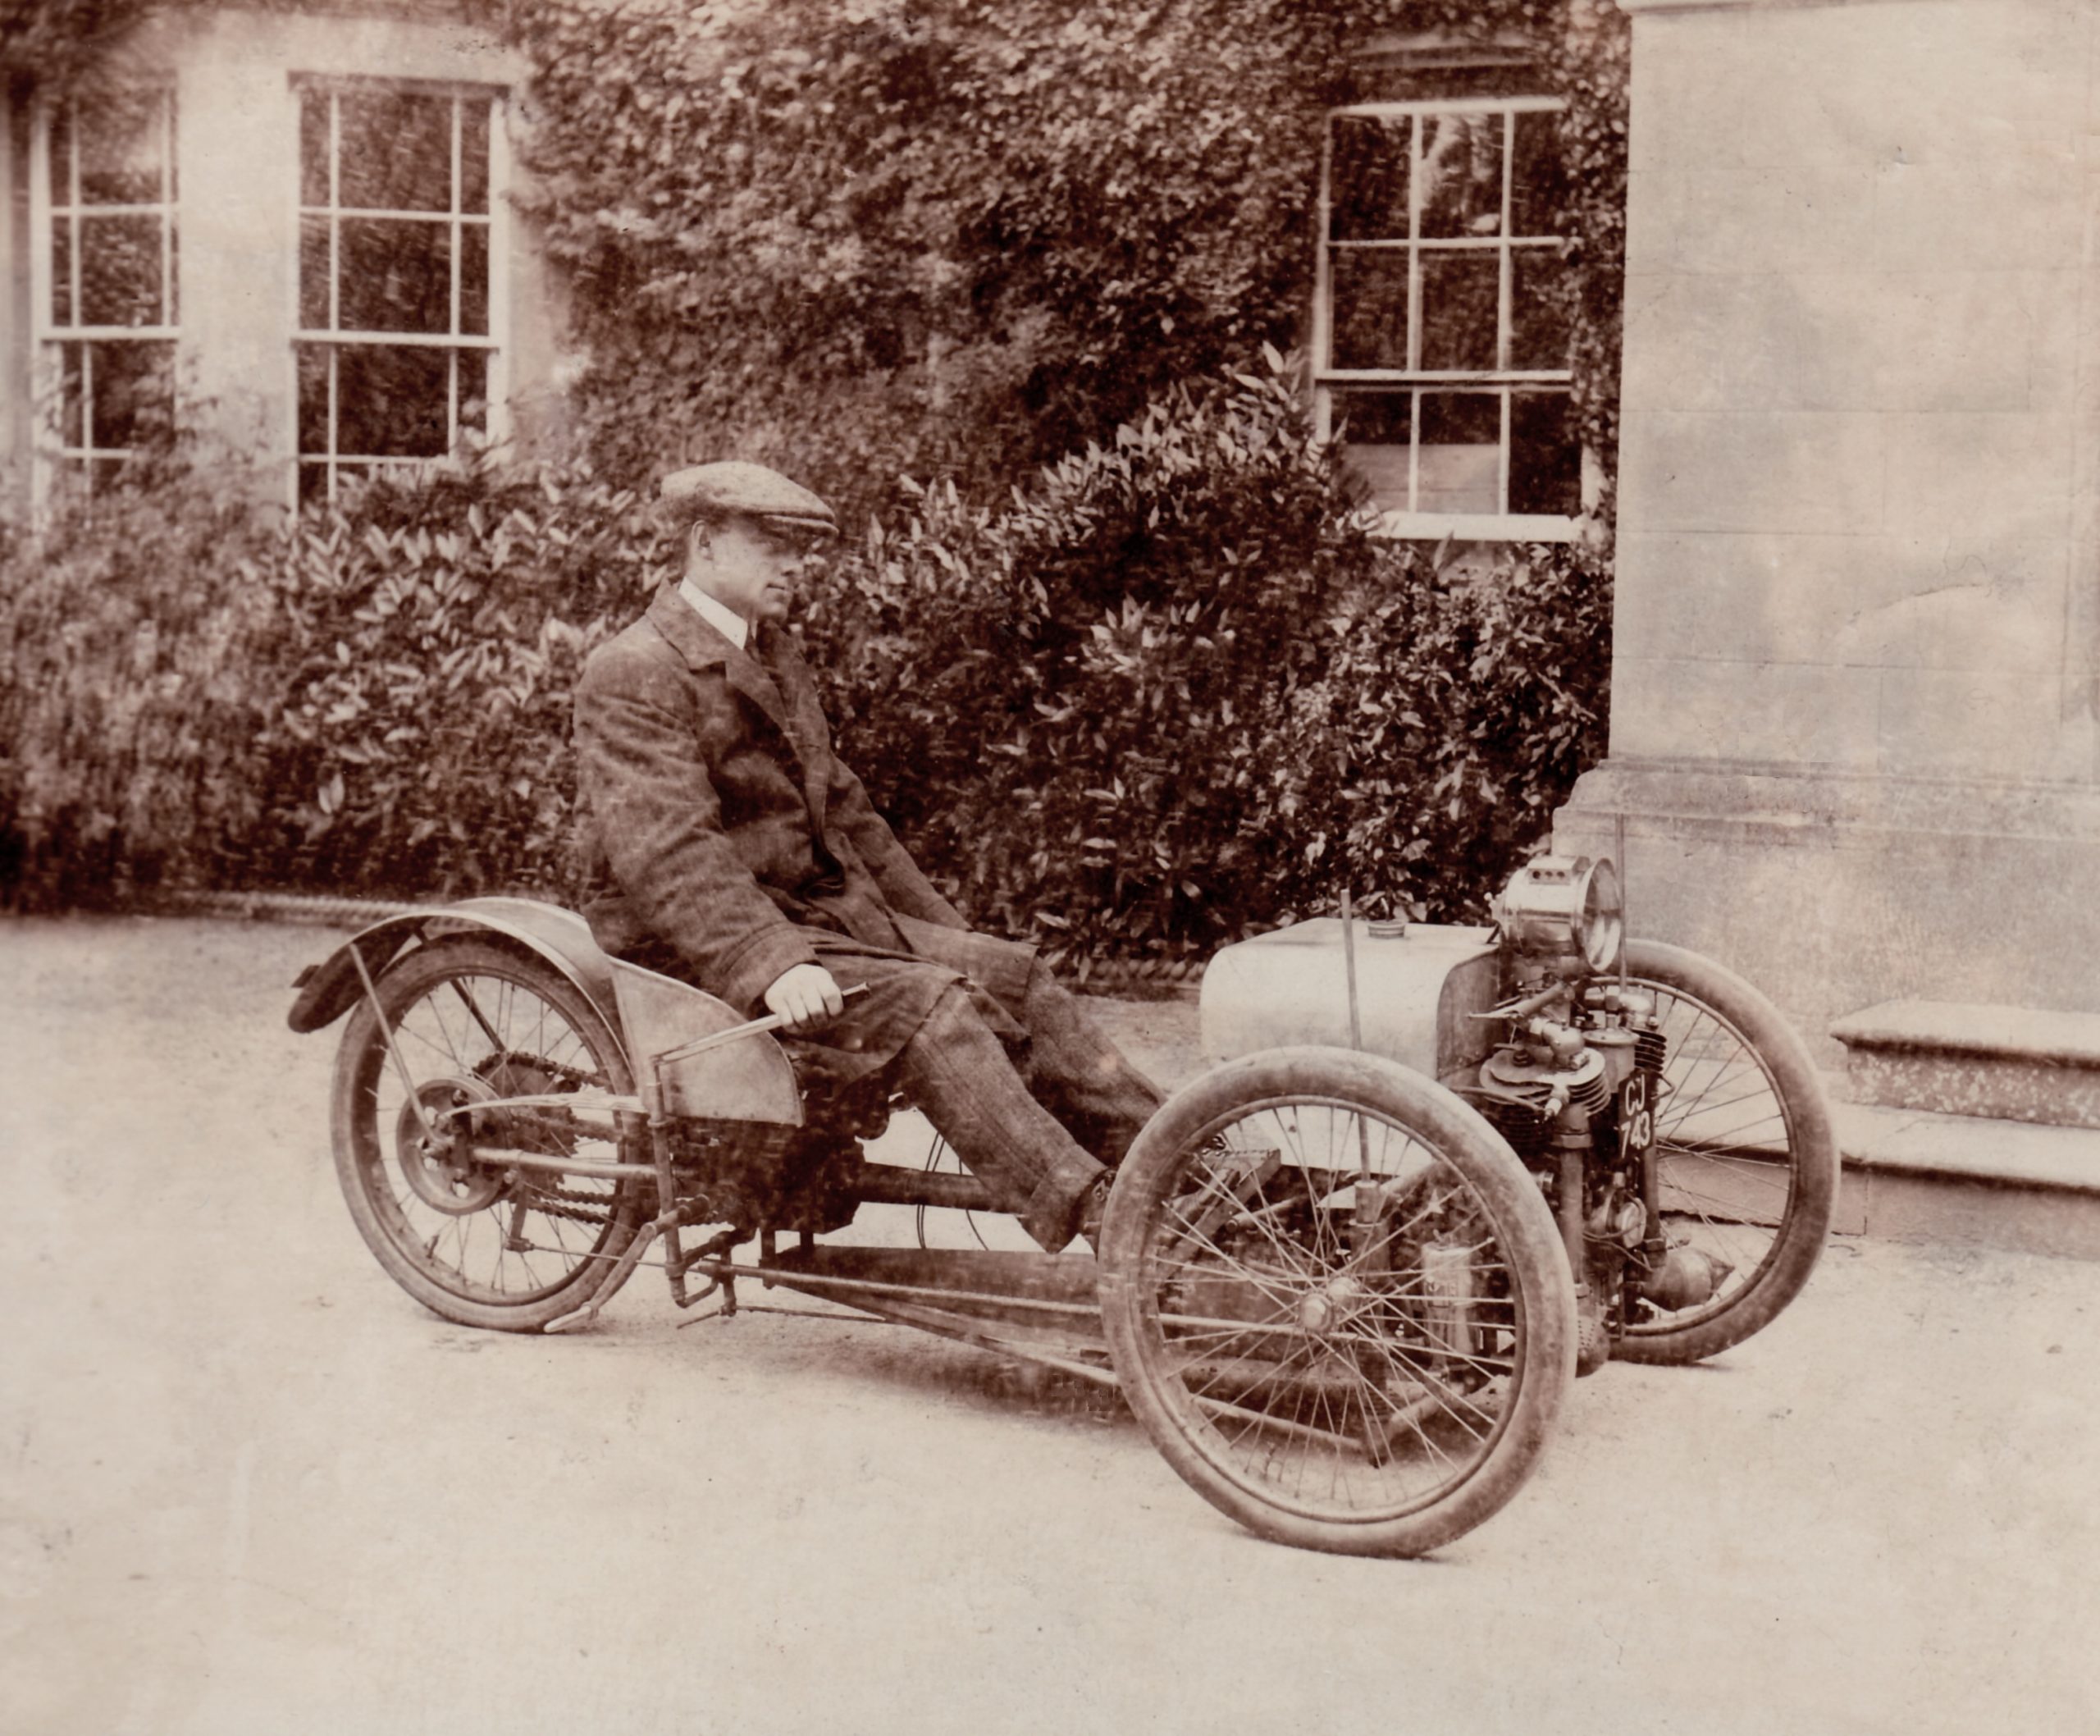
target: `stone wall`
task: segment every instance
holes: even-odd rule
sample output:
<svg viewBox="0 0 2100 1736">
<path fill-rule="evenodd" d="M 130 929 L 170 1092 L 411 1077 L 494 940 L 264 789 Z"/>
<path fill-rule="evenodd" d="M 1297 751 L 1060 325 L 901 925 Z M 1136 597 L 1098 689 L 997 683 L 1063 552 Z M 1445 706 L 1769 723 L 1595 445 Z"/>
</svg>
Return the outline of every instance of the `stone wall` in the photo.
<svg viewBox="0 0 2100 1736">
<path fill-rule="evenodd" d="M 2089 231 L 2100 207 L 2100 21 L 2067 0 L 1907 0 L 1793 5 L 1620 0 L 1635 18 L 1626 359 L 1610 762 L 1582 784 L 1559 825 L 1562 847 L 1606 850 L 1614 814 L 1628 815 L 1637 922 L 1729 959 L 1770 986 L 1815 1035 L 1834 1016 L 1895 994 L 2100 1008 L 2100 915 L 2080 908 L 2100 879 L 2093 686 L 2100 637 L 2100 539 L 2095 531 L 2100 318 Z"/>
</svg>

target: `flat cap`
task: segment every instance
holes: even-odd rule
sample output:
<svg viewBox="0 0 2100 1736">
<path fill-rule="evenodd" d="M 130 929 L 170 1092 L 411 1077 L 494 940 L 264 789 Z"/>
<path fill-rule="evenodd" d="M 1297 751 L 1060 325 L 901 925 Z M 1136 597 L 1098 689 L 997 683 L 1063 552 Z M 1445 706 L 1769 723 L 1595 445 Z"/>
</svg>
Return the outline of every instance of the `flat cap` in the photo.
<svg viewBox="0 0 2100 1736">
<path fill-rule="evenodd" d="M 807 530 L 836 531 L 837 523 L 832 509 L 816 495 L 770 468 L 748 461 L 725 460 L 683 468 L 664 476 L 659 487 L 662 500 L 699 514 L 744 516 Z"/>
</svg>

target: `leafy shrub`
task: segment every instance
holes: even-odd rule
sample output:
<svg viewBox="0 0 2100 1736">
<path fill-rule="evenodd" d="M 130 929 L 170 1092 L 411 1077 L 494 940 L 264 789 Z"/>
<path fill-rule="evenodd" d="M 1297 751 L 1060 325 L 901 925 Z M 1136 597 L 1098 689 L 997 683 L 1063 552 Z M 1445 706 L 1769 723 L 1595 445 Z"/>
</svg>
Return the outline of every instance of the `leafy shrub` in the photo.
<svg viewBox="0 0 2100 1736">
<path fill-rule="evenodd" d="M 917 512 L 896 532 L 877 530 L 835 567 L 806 625 L 820 665 L 834 672 L 840 744 L 920 858 L 979 921 L 1080 955 L 1173 959 L 1324 907 L 1349 882 L 1371 907 L 1445 918 L 1474 916 L 1599 750 L 1609 596 L 1601 572 L 1577 550 L 1529 548 L 1487 576 L 1445 582 L 1417 550 L 1370 538 L 1330 452 L 1312 445 L 1299 384 L 1272 354 L 1264 373 L 1236 375 L 1202 394 L 1176 387 L 1102 445 L 1065 459 L 1003 512 L 967 506 L 951 487 L 921 491 Z"/>
<path fill-rule="evenodd" d="M 573 889 L 573 775 L 567 747 L 569 692 L 583 656 L 636 611 L 664 550 L 634 496 L 575 473 L 514 475 L 484 464 L 444 470 L 413 487 L 372 487 L 347 505 L 284 523 L 215 490 L 208 472 L 153 475 L 64 512 L 40 535 L 7 532 L 0 553 L 0 869 L 10 902 L 34 907 L 109 904 L 156 889 L 209 887 L 416 898 L 507 888 L 564 894 Z"/>
<path fill-rule="evenodd" d="M 584 656 L 636 613 L 666 551 L 637 496 L 573 471 L 518 476 L 483 464 L 418 487 L 372 488 L 346 511 L 307 515 L 276 548 L 264 573 L 285 623 L 286 653 L 272 671 L 282 697 L 262 738 L 273 790 L 268 836 L 257 838 L 253 868 L 282 884 L 345 893 L 423 898 L 504 888 L 561 895 L 573 889 L 573 769 L 568 747 L 570 696 Z"/>
<path fill-rule="evenodd" d="M 262 544 L 239 503 L 203 490 L 120 490 L 66 513 L 44 537 L 0 528 L 0 873 L 17 901 L 43 905 L 103 904 L 154 884 L 208 884 L 235 866 L 261 812 L 262 783 L 255 746 L 269 696 L 253 678 L 272 638 L 266 601 L 240 567 Z"/>
<path fill-rule="evenodd" d="M 1273 353 L 1253 371 L 1165 393 L 1107 442 L 1068 456 L 999 509 L 970 503 L 952 483 L 916 488 L 911 514 L 838 551 L 802 622 L 844 752 L 927 868 L 981 925 L 1039 939 L 1071 958 L 1173 961 L 1322 907 L 1349 884 L 1369 910 L 1466 917 L 1548 825 L 1550 809 L 1597 749 L 1608 598 L 1601 575 L 1573 550 L 1526 549 L 1492 573 L 1452 579 L 1413 549 L 1372 540 L 1329 452 L 1311 441 L 1301 383 Z M 523 474 L 477 464 L 281 523 L 251 518 L 197 477 L 98 499 L 35 538 L 1 542 L 0 863 L 16 904 L 106 903 L 171 885 L 425 898 L 506 889 L 567 898 L 576 890 L 569 695 L 583 656 L 637 612 L 673 552 L 637 497 L 579 469 Z"/>
</svg>

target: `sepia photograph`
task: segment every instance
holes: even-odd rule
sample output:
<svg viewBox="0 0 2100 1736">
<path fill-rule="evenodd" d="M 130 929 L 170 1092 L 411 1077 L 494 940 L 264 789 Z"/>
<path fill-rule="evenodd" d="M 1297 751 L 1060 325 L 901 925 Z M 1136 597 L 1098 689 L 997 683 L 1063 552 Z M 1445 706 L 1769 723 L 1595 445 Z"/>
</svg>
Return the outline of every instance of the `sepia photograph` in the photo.
<svg viewBox="0 0 2100 1736">
<path fill-rule="evenodd" d="M 2088 0 L 0 0 L 0 1736 L 646 1736 L 1443 1731 L 1472 1736 L 2079 1736 L 2098 1729 L 2100 1441 L 2100 8 Z"/>
</svg>

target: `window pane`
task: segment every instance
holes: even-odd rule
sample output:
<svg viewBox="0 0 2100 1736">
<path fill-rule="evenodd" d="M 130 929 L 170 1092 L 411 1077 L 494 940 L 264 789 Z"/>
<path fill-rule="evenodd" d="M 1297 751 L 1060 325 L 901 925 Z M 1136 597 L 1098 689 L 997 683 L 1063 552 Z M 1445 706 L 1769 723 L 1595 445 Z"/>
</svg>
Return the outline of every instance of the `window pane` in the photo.
<svg viewBox="0 0 2100 1736">
<path fill-rule="evenodd" d="M 331 347 L 320 345 L 301 345 L 298 351 L 297 450 L 302 454 L 326 453 L 328 450 L 328 376 Z"/>
<path fill-rule="evenodd" d="M 1494 514 L 1500 511 L 1500 398 L 1498 393 L 1424 393 L 1421 403 L 1421 447 L 1418 454 L 1416 510 L 1428 513 Z"/>
<path fill-rule="evenodd" d="M 1568 193 L 1559 145 L 1559 112 L 1522 112 L 1514 116 L 1515 135 L 1512 181 L 1512 234 L 1517 236 L 1558 235 L 1557 220 L 1568 204 Z"/>
<path fill-rule="evenodd" d="M 62 345 L 57 426 L 59 441 L 64 447 L 76 449 L 84 445 L 85 345 L 76 342 Z"/>
<path fill-rule="evenodd" d="M 100 450 L 126 450 L 170 431 L 173 420 L 172 345 L 167 342 L 111 341 L 92 345 L 92 390 L 89 395 L 91 444 Z"/>
<path fill-rule="evenodd" d="M 488 230 L 485 225 L 463 224 L 459 231 L 461 247 L 460 281 L 460 331 L 467 335 L 486 335 L 488 329 Z"/>
<path fill-rule="evenodd" d="M 1557 246 L 1512 249 L 1512 327 L 1509 367 L 1520 370 L 1562 369 L 1570 367 L 1572 338 L 1569 273 Z"/>
<path fill-rule="evenodd" d="M 460 430 L 485 434 L 487 425 L 487 389 L 488 352 L 475 350 L 454 351 L 457 360 L 458 425 Z"/>
<path fill-rule="evenodd" d="M 1408 116 L 1338 116 L 1332 121 L 1329 235 L 1335 240 L 1395 239 L 1408 236 Z"/>
<path fill-rule="evenodd" d="M 1344 466 L 1365 488 L 1371 502 L 1385 511 L 1407 509 L 1413 395 L 1407 392 L 1336 392 L 1331 400 L 1331 420 L 1336 438 L 1342 441 Z"/>
<path fill-rule="evenodd" d="M 1404 248 L 1372 250 L 1337 250 L 1331 260 L 1333 311 L 1332 366 L 1337 368 L 1404 368 L 1407 365 L 1408 254 Z"/>
<path fill-rule="evenodd" d="M 73 118 L 71 103 L 55 103 L 49 112 L 48 159 L 50 175 L 50 203 L 53 208 L 62 208 L 71 205 L 71 155 L 74 134 Z"/>
<path fill-rule="evenodd" d="M 1490 236 L 1501 232 L 1503 139 L 1505 116 L 1500 113 L 1447 113 L 1425 116 L 1420 188 L 1420 235 L 1424 237 Z"/>
<path fill-rule="evenodd" d="M 344 454 L 373 457 L 442 457 L 447 450 L 448 352 L 441 349 L 349 345 L 337 349 L 337 450 Z"/>
<path fill-rule="evenodd" d="M 86 216 L 79 220 L 82 258 L 80 324 L 107 326 L 151 326 L 166 323 L 162 302 L 162 220 L 157 215 Z"/>
<path fill-rule="evenodd" d="M 1509 509 L 1513 513 L 1577 515 L 1581 510 L 1581 464 L 1579 441 L 1575 436 L 1570 399 L 1565 391 L 1518 391 L 1513 395 Z"/>
<path fill-rule="evenodd" d="M 54 325 L 68 326 L 75 323 L 72 290 L 72 218 L 61 217 L 52 222 L 52 319 Z"/>
<path fill-rule="evenodd" d="M 308 207 L 328 206 L 330 182 L 328 158 L 330 97 L 326 94 L 308 90 L 300 94 L 300 201 Z"/>
<path fill-rule="evenodd" d="M 438 334 L 451 331 L 450 226 L 441 222 L 346 217 L 339 221 L 338 326 L 344 330 L 390 331 Z"/>
<path fill-rule="evenodd" d="M 330 328 L 330 218 L 308 216 L 300 221 L 299 294 L 299 323 L 303 329 L 317 330 Z"/>
<path fill-rule="evenodd" d="M 163 202 L 166 134 L 164 101 L 161 93 L 116 89 L 98 92 L 80 131 L 80 190 L 83 204 L 154 203 Z"/>
<path fill-rule="evenodd" d="M 460 102 L 462 140 L 462 183 L 459 210 L 472 213 L 486 213 L 489 209 L 489 168 L 490 130 L 493 123 L 494 103 L 486 99 L 463 98 Z"/>
<path fill-rule="evenodd" d="M 1498 249 L 1423 250 L 1420 258 L 1422 284 L 1422 323 L 1420 367 L 1426 369 L 1490 371 L 1496 367 L 1500 267 Z"/>
<path fill-rule="evenodd" d="M 328 467 L 325 464 L 307 463 L 299 464 L 298 477 L 299 503 L 303 507 L 324 501 L 327 499 Z"/>
<path fill-rule="evenodd" d="M 372 209 L 445 211 L 451 209 L 453 100 L 448 97 L 396 92 L 342 94 L 339 98 L 339 190 L 342 206 Z"/>
</svg>

